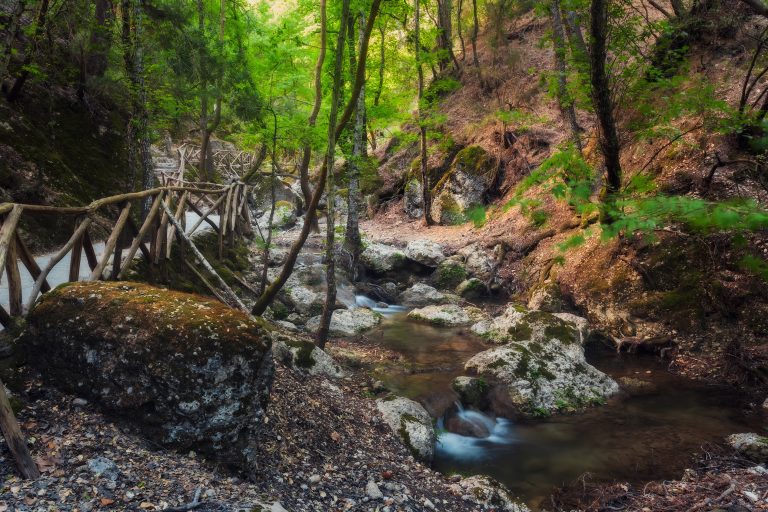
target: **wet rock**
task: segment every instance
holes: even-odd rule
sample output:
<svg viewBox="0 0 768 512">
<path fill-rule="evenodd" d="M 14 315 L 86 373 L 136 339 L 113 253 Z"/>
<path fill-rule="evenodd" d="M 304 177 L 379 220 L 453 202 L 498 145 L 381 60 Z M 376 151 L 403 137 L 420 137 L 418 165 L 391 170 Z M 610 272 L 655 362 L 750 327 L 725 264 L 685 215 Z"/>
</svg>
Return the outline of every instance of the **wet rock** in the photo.
<svg viewBox="0 0 768 512">
<path fill-rule="evenodd" d="M 471 244 L 458 251 L 458 254 L 465 258 L 464 264 L 466 270 L 470 276 L 475 277 L 485 282 L 490 281 L 495 267 L 495 261 L 491 254 L 490 254 L 478 244 Z"/>
<path fill-rule="evenodd" d="M 268 213 L 271 207 L 271 180 L 259 180 L 252 190 L 254 208 L 258 216 L 262 216 L 265 212 Z M 294 190 L 288 185 L 280 180 L 277 180 L 275 190 L 276 199 L 277 203 L 287 203 L 294 211 L 304 203 L 299 192 Z"/>
<path fill-rule="evenodd" d="M 446 304 L 444 305 L 433 305 L 413 310 L 408 314 L 408 318 L 429 323 L 436 326 L 450 327 L 470 325 L 483 315 L 477 308 L 469 307 L 464 308 L 454 304 Z"/>
<path fill-rule="evenodd" d="M 412 286 L 400 294 L 398 300 L 400 304 L 409 307 L 420 307 L 430 305 L 437 305 L 441 304 L 454 303 L 458 302 L 459 298 L 455 295 L 443 293 L 430 286 L 423 283 L 417 283 Z"/>
<path fill-rule="evenodd" d="M 727 443 L 736 451 L 742 455 L 757 462 L 768 462 L 768 437 L 762 436 L 756 433 L 739 433 L 730 435 L 726 439 Z"/>
<path fill-rule="evenodd" d="M 513 496 L 506 487 L 491 478 L 484 476 L 473 476 L 468 478 L 464 478 L 457 483 L 450 485 L 453 493 L 462 497 L 466 502 L 481 506 L 486 509 L 506 511 L 507 512 L 530 512 L 529 508 Z"/>
<path fill-rule="evenodd" d="M 459 260 L 463 258 L 460 256 L 457 258 L 451 257 L 439 264 L 433 276 L 434 283 L 438 288 L 443 289 L 453 290 L 469 276 L 463 262 Z"/>
<path fill-rule="evenodd" d="M 428 413 L 418 402 L 402 397 L 389 397 L 375 401 L 377 406 L 385 422 L 400 439 L 416 458 L 427 463 L 432 461 L 434 454 L 434 447 L 436 438 L 432 420 Z"/>
<path fill-rule="evenodd" d="M 486 407 L 488 400 L 487 394 L 489 389 L 487 382 L 481 378 L 465 376 L 457 376 L 452 383 L 452 388 L 459 396 L 461 403 L 468 405 L 473 405 L 481 409 Z"/>
<path fill-rule="evenodd" d="M 378 313 L 366 308 L 356 308 L 354 309 L 336 309 L 332 314 L 329 329 L 329 333 L 333 336 L 349 337 L 358 335 L 377 326 L 381 321 L 382 316 Z M 320 324 L 320 316 L 316 316 L 307 321 L 307 328 L 312 332 L 317 332 Z"/>
<path fill-rule="evenodd" d="M 445 258 L 444 252 L 442 246 L 430 240 L 421 239 L 409 242 L 406 247 L 404 253 L 407 258 L 423 265 L 430 267 L 437 267 Z"/>
<path fill-rule="evenodd" d="M 445 427 L 447 431 L 466 437 L 487 438 L 491 433 L 487 425 L 481 422 L 468 421 L 468 420 L 461 416 L 456 414 L 449 414 L 445 422 Z"/>
<path fill-rule="evenodd" d="M 432 192 L 433 199 L 431 212 L 433 219 L 441 224 L 458 224 L 466 221 L 469 210 L 483 205 L 486 195 L 494 183 L 496 175 L 496 163 L 480 146 L 468 146 L 457 153 L 450 168 L 435 186 Z"/>
<path fill-rule="evenodd" d="M 553 314 L 540 311 L 530 311 L 520 305 L 509 305 L 502 314 L 492 319 L 484 318 L 472 326 L 471 331 L 494 343 L 504 343 L 516 341 L 536 341 L 540 342 L 552 339 L 558 339 L 567 344 L 574 343 L 580 345 L 586 340 L 587 321 L 571 314 Z"/>
<path fill-rule="evenodd" d="M 369 269 L 375 273 L 382 274 L 399 268 L 405 263 L 405 256 L 404 252 L 397 248 L 382 244 L 376 243 L 370 243 L 365 248 L 361 254 L 361 262 Z"/>
<path fill-rule="evenodd" d="M 487 294 L 487 289 L 484 282 L 476 278 L 470 278 L 460 283 L 456 288 L 456 294 L 466 299 L 477 299 Z"/>
<path fill-rule="evenodd" d="M 617 379 L 620 386 L 624 390 L 629 394 L 635 396 L 651 395 L 658 393 L 658 388 L 654 383 L 644 380 L 632 377 L 621 377 Z"/>
<path fill-rule="evenodd" d="M 80 282 L 64 285 L 43 296 L 28 317 L 27 329 L 21 340 L 21 346 L 29 355 L 28 360 L 38 368 L 48 381 L 66 392 L 82 396 L 100 408 L 134 423 L 154 442 L 203 453 L 212 459 L 248 470 L 256 452 L 259 427 L 268 399 L 274 368 L 269 330 L 266 324 L 212 300 L 135 283 L 115 282 Z"/>
</svg>

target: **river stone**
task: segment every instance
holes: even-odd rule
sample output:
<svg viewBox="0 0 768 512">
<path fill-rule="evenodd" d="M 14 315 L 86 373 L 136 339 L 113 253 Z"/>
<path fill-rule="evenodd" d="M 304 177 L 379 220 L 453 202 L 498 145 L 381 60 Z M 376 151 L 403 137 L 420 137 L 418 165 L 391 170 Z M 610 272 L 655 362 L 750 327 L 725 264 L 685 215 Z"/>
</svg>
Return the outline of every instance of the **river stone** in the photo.
<svg viewBox="0 0 768 512">
<path fill-rule="evenodd" d="M 349 337 L 358 335 L 377 326 L 381 321 L 382 315 L 366 308 L 356 308 L 354 309 L 338 309 L 333 311 L 331 318 L 329 329 L 330 335 L 335 336 Z M 316 316 L 307 321 L 307 328 L 312 332 L 316 332 L 319 328 L 321 316 Z"/>
<path fill-rule="evenodd" d="M 484 204 L 487 193 L 493 185 L 496 175 L 496 162 L 481 146 L 468 146 L 457 153 L 449 169 L 435 186 L 432 192 L 432 206 L 431 210 L 432 218 L 441 224 L 458 224 L 466 221 L 468 211 L 473 208 Z"/>
<path fill-rule="evenodd" d="M 561 341 L 555 337 L 545 341 L 534 341 L 514 342 L 479 353 L 466 362 L 465 369 L 470 373 L 486 379 L 491 387 L 492 407 L 499 417 L 517 413 L 525 415 L 547 415 L 555 412 L 576 410 L 588 405 L 600 403 L 618 391 L 618 386 L 615 381 L 586 362 L 582 346 L 578 343 Z"/>
<path fill-rule="evenodd" d="M 465 299 L 476 299 L 486 294 L 487 290 L 484 282 L 476 278 L 470 278 L 460 283 L 455 290 L 456 294 Z"/>
<path fill-rule="evenodd" d="M 477 278 L 487 283 L 491 279 L 495 265 L 495 259 L 484 249 L 480 245 L 475 243 L 467 246 L 459 250 L 458 254 L 464 257 L 465 268 L 469 275 Z"/>
<path fill-rule="evenodd" d="M 271 225 L 273 229 L 286 229 L 295 225 L 297 218 L 295 206 L 288 202 L 284 201 L 276 203 Z M 257 231 L 263 233 L 266 237 L 268 228 L 270 224 L 269 221 L 270 212 L 269 209 L 256 220 L 260 229 Z"/>
<path fill-rule="evenodd" d="M 330 355 L 305 338 L 285 332 L 274 332 L 272 336 L 274 357 L 287 366 L 312 375 L 319 375 L 334 379 L 346 377 L 346 373 Z"/>
<path fill-rule="evenodd" d="M 768 437 L 762 436 L 756 433 L 739 433 L 730 435 L 726 439 L 727 443 L 735 450 L 744 456 L 757 462 L 768 462 Z"/>
<path fill-rule="evenodd" d="M 439 288 L 453 290 L 469 276 L 463 262 L 461 261 L 462 257 L 457 255 L 449 258 L 439 264 L 433 276 L 433 281 Z"/>
<path fill-rule="evenodd" d="M 293 306 L 296 312 L 303 315 L 315 315 L 321 312 L 324 304 L 324 295 L 316 292 L 302 285 L 296 285 L 287 289 L 285 294 L 287 298 Z"/>
<path fill-rule="evenodd" d="M 488 384 L 481 378 L 466 376 L 458 376 L 453 380 L 452 385 L 453 390 L 458 394 L 461 402 L 466 405 L 472 405 L 482 409 L 486 407 L 487 403 Z"/>
<path fill-rule="evenodd" d="M 29 315 L 26 330 L 19 343 L 30 364 L 36 366 L 47 381 L 65 392 L 82 396 L 105 411 L 136 424 L 147 437 L 161 444 L 201 453 L 222 464 L 252 472 L 261 421 L 268 401 L 274 370 L 269 325 L 211 299 L 128 282 L 79 282 L 63 285 L 44 295 Z"/>
<path fill-rule="evenodd" d="M 430 286 L 423 283 L 417 283 L 400 294 L 398 300 L 400 304 L 409 307 L 421 307 L 429 305 L 452 303 L 458 302 L 459 298 L 454 295 L 441 292 Z"/>
<path fill-rule="evenodd" d="M 446 304 L 444 305 L 432 305 L 413 310 L 408 314 L 408 318 L 429 323 L 436 326 L 450 327 L 470 325 L 483 315 L 479 309 L 471 307 L 464 308 L 454 304 Z"/>
<path fill-rule="evenodd" d="M 432 419 L 426 410 L 419 403 L 404 397 L 388 397 L 376 401 L 377 407 L 385 422 L 400 439 L 416 458 L 424 462 L 429 463 L 433 460 L 436 437 Z"/>
<path fill-rule="evenodd" d="M 558 283 L 548 283 L 534 289 L 532 293 L 527 305 L 530 310 L 538 310 L 555 313 L 561 311 L 565 308 L 565 302 L 560 287 Z"/>
<path fill-rule="evenodd" d="M 396 269 L 401 267 L 405 261 L 405 256 L 404 252 L 397 248 L 382 244 L 376 243 L 370 243 L 365 248 L 361 254 L 361 262 L 369 269 L 376 273 L 382 274 Z"/>
<path fill-rule="evenodd" d="M 652 382 L 628 376 L 624 376 L 617 379 L 622 389 L 626 391 L 629 395 L 636 396 L 652 395 L 658 393 L 658 387 Z"/>
<path fill-rule="evenodd" d="M 557 339 L 567 345 L 572 343 L 580 346 L 586 340 L 586 321 L 574 315 L 564 314 L 557 315 L 540 311 L 530 311 L 520 305 L 508 305 L 502 314 L 492 319 L 484 318 L 472 326 L 472 332 L 494 343 L 504 343 L 516 341 L 534 341 L 541 342 L 551 339 Z"/>
<path fill-rule="evenodd" d="M 530 512 L 530 509 L 521 501 L 515 498 L 508 489 L 498 482 L 486 476 L 479 475 L 461 479 L 458 483 L 451 484 L 450 488 L 453 494 L 462 497 L 464 501 L 483 507 L 484 510 L 496 510 L 508 512 Z"/>
<path fill-rule="evenodd" d="M 579 341 L 583 346 L 590 334 L 589 323 L 587 319 L 571 313 L 557 312 L 552 315 L 562 320 L 575 326 L 579 334 Z"/>
<path fill-rule="evenodd" d="M 407 245 L 404 253 L 407 258 L 423 265 L 430 267 L 437 267 L 445 258 L 444 252 L 442 246 L 430 240 L 424 239 L 410 241 Z"/>
</svg>

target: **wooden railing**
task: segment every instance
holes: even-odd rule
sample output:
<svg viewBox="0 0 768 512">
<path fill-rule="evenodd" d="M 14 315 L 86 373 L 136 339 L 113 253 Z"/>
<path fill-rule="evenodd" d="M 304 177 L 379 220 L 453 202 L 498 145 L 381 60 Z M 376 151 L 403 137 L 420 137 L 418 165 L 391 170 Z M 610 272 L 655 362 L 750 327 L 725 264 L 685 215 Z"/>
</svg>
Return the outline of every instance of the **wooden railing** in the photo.
<svg viewBox="0 0 768 512">
<path fill-rule="evenodd" d="M 0 229 L 0 269 L 4 269 L 7 277 L 8 311 L 0 305 L 0 323 L 6 327 L 12 324 L 14 317 L 24 316 L 33 306 L 39 295 L 51 289 L 48 279 L 51 270 L 70 254 L 68 281 L 109 279 L 116 280 L 124 279 L 133 264 L 135 256 L 139 250 L 147 262 L 156 266 L 171 256 L 172 244 L 181 240 L 190 247 L 197 261 L 213 274 L 222 289 L 215 295 L 234 307 L 245 309 L 242 304 L 211 267 L 186 234 L 194 232 L 205 221 L 218 235 L 219 258 L 225 244 L 233 246 L 237 237 L 248 236 L 252 233 L 250 210 L 248 206 L 248 186 L 240 181 L 226 185 L 185 182 L 181 172 L 176 176 L 165 175 L 160 178 L 160 187 L 103 198 L 81 207 L 60 207 L 40 205 L 8 203 L 0 203 L 0 215 L 2 222 Z M 60 249 L 53 253 L 43 269 L 38 265 L 23 238 L 18 226 L 25 216 L 51 214 L 73 218 L 72 234 Z M 92 232 L 95 225 L 104 223 L 103 219 L 112 219 L 107 226 L 109 233 L 102 253 L 99 258 L 94 248 Z M 35 283 L 27 297 L 23 296 L 20 265 L 25 266 Z M 186 214 L 190 210 L 199 216 L 191 228 L 185 226 Z M 81 277 L 81 263 L 83 252 L 88 266 L 87 277 Z M 217 214 L 220 218 L 218 223 L 211 218 Z"/>
</svg>

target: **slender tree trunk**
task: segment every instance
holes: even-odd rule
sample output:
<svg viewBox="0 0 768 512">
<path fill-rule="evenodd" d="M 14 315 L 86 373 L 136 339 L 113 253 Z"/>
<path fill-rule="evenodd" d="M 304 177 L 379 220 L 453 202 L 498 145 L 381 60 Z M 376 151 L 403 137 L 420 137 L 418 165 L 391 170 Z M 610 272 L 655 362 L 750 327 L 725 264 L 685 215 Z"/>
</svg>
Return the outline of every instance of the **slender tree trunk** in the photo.
<svg viewBox="0 0 768 512">
<path fill-rule="evenodd" d="M 19 0 L 15 2 L 14 7 L 11 12 L 11 18 L 8 27 L 6 39 L 4 45 L 2 57 L 2 62 L 0 62 L 0 83 L 4 80 L 8 71 L 13 52 L 13 48 L 16 40 L 19 34 L 20 21 L 25 9 L 25 0 Z"/>
<path fill-rule="evenodd" d="M 315 127 L 317 119 L 322 103 L 322 74 L 324 62 L 326 54 L 327 40 L 327 9 L 326 0 L 320 0 L 320 50 L 315 67 L 314 80 L 314 92 L 315 94 L 313 108 L 308 119 L 308 125 L 311 129 Z M 309 178 L 309 169 L 312 151 L 311 144 L 308 140 L 303 148 L 302 157 L 299 167 L 299 172 L 300 186 L 304 200 L 304 207 L 305 213 L 309 205 L 313 194 Z M 311 227 L 313 232 L 319 232 L 319 229 L 316 217 L 311 220 Z M 305 222 L 310 220 L 305 215 Z"/>
<path fill-rule="evenodd" d="M 373 102 L 374 106 L 378 106 L 379 104 L 384 85 L 385 65 L 385 43 L 386 23 L 384 23 L 379 26 L 380 40 L 380 60 L 378 72 L 378 82 Z"/>
<path fill-rule="evenodd" d="M 125 143 L 130 184 L 129 191 L 135 191 L 139 159 L 137 155 L 136 132 L 135 124 L 136 104 L 136 91 L 134 78 L 133 40 L 131 18 L 131 0 L 121 0 L 121 39 L 123 54 L 125 73 L 129 80 L 129 87 L 132 107 L 130 116 L 127 123 L 125 137 Z"/>
<path fill-rule="evenodd" d="M 209 71 L 207 63 L 208 56 L 203 41 L 205 34 L 205 6 L 203 0 L 197 0 L 198 18 L 198 28 L 201 39 L 199 53 L 199 62 L 201 113 L 200 118 L 201 144 L 199 167 L 205 181 L 211 181 L 215 173 L 213 158 L 210 143 L 211 138 L 221 121 L 222 97 L 223 63 L 220 63 L 216 81 L 216 96 L 214 102 L 214 109 L 213 118 L 209 120 L 209 104 L 208 79 Z M 226 0 L 220 0 L 220 12 L 218 41 L 219 49 L 223 47 L 226 12 Z"/>
<path fill-rule="evenodd" d="M 87 60 L 86 70 L 89 75 L 97 77 L 102 77 L 107 70 L 108 62 L 108 53 L 110 48 L 111 36 L 112 7 L 110 0 L 95 0 L 94 20 L 89 45 L 89 54 Z"/>
<path fill-rule="evenodd" d="M 7 101 L 12 103 L 17 100 L 26 81 L 29 77 L 29 72 L 28 67 L 32 61 L 32 57 L 35 47 L 40 40 L 45 28 L 49 6 L 49 0 L 42 0 L 38 12 L 35 24 L 35 29 L 31 45 L 25 51 L 25 56 L 21 72 L 17 78 L 6 97 Z"/>
<path fill-rule="evenodd" d="M 452 32 L 452 0 L 438 0 L 438 46 L 441 51 L 438 61 L 440 72 L 444 71 L 447 67 L 449 62 L 453 62 L 458 71 L 458 63 L 453 51 Z"/>
<path fill-rule="evenodd" d="M 465 42 L 462 31 L 462 20 L 463 0 L 458 0 L 456 19 L 457 30 L 457 34 L 459 38 L 461 46 L 461 58 L 463 62 L 466 57 L 466 49 Z"/>
<path fill-rule="evenodd" d="M 580 138 L 580 132 L 573 99 L 568 91 L 566 55 L 565 33 L 560 10 L 559 0 L 551 0 L 550 7 L 550 11 L 552 22 L 555 63 L 557 75 L 557 96 L 560 109 L 571 130 L 571 137 L 577 149 L 582 152 L 582 144 Z"/>
<path fill-rule="evenodd" d="M 431 214 L 431 195 L 430 184 L 427 173 L 427 147 L 426 128 L 422 103 L 424 92 L 424 77 L 421 59 L 420 26 L 420 0 L 415 0 L 415 32 L 416 60 L 418 79 L 418 115 L 420 134 L 420 173 L 422 189 L 422 194 L 425 225 L 430 226 L 434 224 Z"/>
<path fill-rule="evenodd" d="M 361 204 L 360 197 L 360 169 L 366 158 L 367 154 L 366 148 L 367 144 L 366 123 L 365 84 L 363 84 L 357 103 L 353 136 L 353 151 L 348 167 L 348 211 L 344 246 L 351 256 L 350 270 L 352 277 L 356 279 L 356 271 L 361 248 L 361 237 L 359 227 L 359 216 Z M 365 14 L 361 13 L 359 24 L 359 45 L 362 46 L 365 23 Z"/>
<path fill-rule="evenodd" d="M 568 27 L 568 33 L 569 39 L 576 62 L 582 64 L 586 67 L 589 54 L 578 17 L 576 12 L 568 10 L 566 13 L 565 19 Z"/>
<path fill-rule="evenodd" d="M 259 293 L 263 294 L 266 289 L 268 278 L 269 257 L 271 248 L 272 230 L 276 205 L 277 160 L 276 152 L 277 132 L 277 116 L 274 110 L 272 110 L 273 120 L 274 123 L 273 128 L 271 154 L 271 170 L 270 181 L 271 203 L 267 226 L 267 233 L 265 238 L 262 232 L 262 238 L 264 242 L 264 249 L 262 261 L 262 273 L 260 282 Z"/>
<path fill-rule="evenodd" d="M 327 176 L 327 159 L 325 159 L 319 175 L 318 183 L 311 200 L 305 216 L 306 220 L 298 238 L 294 242 L 289 251 L 281 272 L 275 280 L 259 298 L 252 308 L 252 313 L 258 316 L 264 313 L 291 275 L 299 254 L 310 232 L 309 223 L 315 215 L 320 198 L 324 189 Z M 350 97 L 335 129 L 334 138 L 337 139 L 348 123 L 356 106 L 358 98 L 365 80 L 365 73 L 369 42 L 374 23 L 378 14 L 382 0 L 373 0 L 358 61 L 354 84 Z"/>
<path fill-rule="evenodd" d="M 327 184 L 327 193 L 326 260 L 326 297 L 317 334 L 317 346 L 323 350 L 327 340 L 331 319 L 335 306 L 337 293 L 336 289 L 335 266 L 336 253 L 335 246 L 335 201 L 336 197 L 334 167 L 336 139 L 336 129 L 338 110 L 342 88 L 343 57 L 346 31 L 343 29 L 347 26 L 349 15 L 349 6 L 350 0 L 343 0 L 340 27 L 337 39 L 333 78 L 333 87 L 329 117 L 328 144 L 326 152 Z"/>
<path fill-rule="evenodd" d="M 154 172 L 150 149 L 149 128 L 149 117 L 147 105 L 147 93 L 144 74 L 143 27 L 143 8 L 141 0 L 133 0 L 133 13 L 135 30 L 134 35 L 134 76 L 133 80 L 136 91 L 136 126 L 138 147 L 142 176 L 142 188 L 146 190 L 152 188 L 154 181 Z M 142 218 L 145 218 L 151 207 L 152 198 L 147 196 L 142 203 Z"/>
<path fill-rule="evenodd" d="M 606 190 L 608 202 L 621 189 L 620 144 L 613 112 L 613 104 L 611 98 L 610 82 L 606 70 L 608 19 L 608 0 L 592 0 L 590 11 L 591 19 L 590 28 L 592 45 L 590 55 L 590 73 L 593 105 L 597 115 L 600 134 L 600 146 L 604 157 L 606 169 Z"/>
<path fill-rule="evenodd" d="M 670 0 L 674 12 L 677 17 L 684 17 L 686 13 L 682 0 Z"/>
</svg>

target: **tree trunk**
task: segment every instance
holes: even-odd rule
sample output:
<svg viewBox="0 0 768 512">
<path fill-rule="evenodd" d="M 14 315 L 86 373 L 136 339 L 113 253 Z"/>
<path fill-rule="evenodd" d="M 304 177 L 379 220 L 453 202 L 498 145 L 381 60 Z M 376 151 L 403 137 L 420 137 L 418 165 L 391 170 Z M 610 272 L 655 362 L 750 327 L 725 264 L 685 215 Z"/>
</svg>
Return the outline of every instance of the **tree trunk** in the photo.
<svg viewBox="0 0 768 512">
<path fill-rule="evenodd" d="M 326 297 L 317 334 L 317 346 L 323 350 L 327 340 L 331 318 L 336 301 L 335 260 L 336 255 L 335 246 L 335 181 L 334 168 L 336 137 L 335 130 L 342 87 L 343 57 L 346 31 L 343 29 L 347 26 L 349 15 L 349 6 L 350 0 L 343 0 L 340 27 L 337 39 L 333 77 L 333 87 L 329 117 L 328 144 L 326 153 L 327 183 L 327 189 L 326 264 Z"/>
<path fill-rule="evenodd" d="M 314 77 L 314 89 L 315 94 L 313 108 L 308 119 L 308 125 L 311 129 L 315 127 L 317 118 L 322 104 L 322 74 L 324 62 L 326 54 L 327 40 L 327 9 L 326 0 L 320 0 L 320 52 L 316 63 Z M 313 195 L 309 179 L 309 168 L 312 150 L 309 140 L 303 148 L 302 159 L 300 163 L 299 170 L 300 185 L 304 199 L 304 207 L 305 213 L 311 201 Z M 319 232 L 319 229 L 316 217 L 312 219 L 311 226 L 313 232 Z M 309 220 L 305 215 L 305 221 Z"/>
<path fill-rule="evenodd" d="M 589 54 L 577 14 L 573 11 L 567 11 L 565 19 L 568 26 L 568 33 L 569 39 L 576 62 L 585 65 Z"/>
<path fill-rule="evenodd" d="M 439 68 L 442 73 L 447 67 L 449 62 L 452 61 L 458 70 L 458 63 L 453 52 L 452 35 L 452 0 L 438 0 L 438 47 L 441 51 L 438 60 Z"/>
<path fill-rule="evenodd" d="M 271 173 L 270 180 L 271 204 L 267 227 L 267 234 L 265 238 L 262 232 L 262 239 L 264 242 L 264 249 L 262 263 L 262 272 L 259 290 L 259 294 L 263 294 L 266 289 L 268 278 L 268 267 L 272 234 L 272 228 L 276 204 L 277 158 L 276 153 L 277 131 L 277 116 L 273 109 L 272 112 L 274 125 L 273 130 L 271 154 Z"/>
<path fill-rule="evenodd" d="M 142 189 L 147 190 L 153 187 L 154 181 L 154 172 L 150 148 L 149 131 L 149 118 L 147 106 L 147 93 L 144 74 L 143 39 L 143 12 L 142 1 L 134 0 L 133 5 L 135 31 L 134 44 L 135 51 L 134 56 L 134 84 L 137 90 L 136 116 L 137 122 L 136 130 L 142 177 Z M 142 218 L 145 218 L 151 207 L 152 199 L 148 195 L 142 203 Z"/>
<path fill-rule="evenodd" d="M 458 0 L 456 19 L 457 30 L 457 34 L 459 38 L 461 46 L 461 56 L 463 62 L 466 57 L 466 49 L 465 42 L 462 31 L 462 16 L 463 0 Z"/>
<path fill-rule="evenodd" d="M 111 36 L 112 7 L 110 0 L 95 0 L 94 22 L 93 23 L 89 45 L 89 52 L 86 69 L 89 75 L 97 77 L 102 77 L 107 70 L 108 62 L 108 53 L 110 48 Z"/>
<path fill-rule="evenodd" d="M 686 12 L 682 0 L 670 0 L 674 12 L 677 17 L 681 17 L 685 16 Z"/>
<path fill-rule="evenodd" d="M 356 274 L 356 270 L 361 248 L 361 237 L 359 227 L 359 215 L 361 202 L 359 181 L 361 165 L 364 164 L 367 154 L 365 84 L 363 84 L 357 103 L 353 136 L 353 151 L 348 167 L 348 211 L 344 246 L 351 256 L 350 270 L 354 281 Z M 359 45 L 362 46 L 362 39 L 364 35 L 365 15 L 361 13 L 359 24 Z"/>
<path fill-rule="evenodd" d="M 560 109 L 570 128 L 572 140 L 580 153 L 582 150 L 582 144 L 580 138 L 580 132 L 573 99 L 568 91 L 567 76 L 565 33 L 560 10 L 559 0 L 551 0 L 550 11 L 552 21 L 555 64 L 557 75 L 557 96 Z"/>
<path fill-rule="evenodd" d="M 425 121 L 423 117 L 423 112 L 422 103 L 424 92 L 424 77 L 421 59 L 420 28 L 420 0 L 415 0 L 415 30 L 416 60 L 418 79 L 418 116 L 420 132 L 420 172 L 422 188 L 423 207 L 425 224 L 429 226 L 434 224 L 431 214 L 431 196 L 430 185 L 427 173 L 427 145 Z"/>
<path fill-rule="evenodd" d="M 291 275 L 298 256 L 310 232 L 310 221 L 314 218 L 320 198 L 324 189 L 327 176 L 327 159 L 325 159 L 319 175 L 318 183 L 305 216 L 305 223 L 298 237 L 294 242 L 289 251 L 281 272 L 275 280 L 259 298 L 252 308 L 252 313 L 257 316 L 263 314 Z M 337 139 L 348 123 L 356 106 L 358 98 L 365 80 L 365 73 L 368 49 L 371 34 L 382 0 L 373 0 L 360 52 L 354 84 L 351 95 L 335 129 L 334 138 Z"/>
<path fill-rule="evenodd" d="M 607 198 L 609 202 L 615 194 L 619 192 L 621 185 L 620 145 L 614 116 L 609 79 L 606 72 L 608 17 L 608 0 L 592 0 L 590 11 L 591 19 L 590 28 L 592 45 L 590 55 L 590 73 L 593 105 L 597 115 L 600 135 L 600 147 L 604 157 L 606 170 L 606 188 Z"/>
<path fill-rule="evenodd" d="M 377 107 L 379 104 L 384 85 L 385 63 L 385 41 L 386 25 L 385 23 L 379 26 L 380 40 L 380 61 L 378 73 L 378 83 L 373 103 Z"/>
<path fill-rule="evenodd" d="M 206 62 L 208 55 L 202 42 L 199 51 L 199 64 L 201 107 L 200 121 L 201 145 L 199 167 L 205 181 L 212 181 L 215 172 L 212 152 L 210 145 L 211 136 L 221 122 L 223 65 L 219 71 L 217 78 L 217 90 L 214 107 L 213 119 L 209 119 L 208 106 L 209 102 L 208 83 L 209 70 Z M 220 50 L 223 45 L 224 37 L 226 0 L 220 0 L 220 17 L 218 43 Z M 202 39 L 205 34 L 205 8 L 203 0 L 197 0 L 198 16 L 198 28 Z"/>
<path fill-rule="evenodd" d="M 36 46 L 40 39 L 45 27 L 46 23 L 49 5 L 49 0 L 42 0 L 38 12 L 35 24 L 35 29 L 31 44 L 25 51 L 25 56 L 21 72 L 15 81 L 6 98 L 8 102 L 15 102 L 18 98 L 25 83 L 29 76 L 28 66 L 32 63 L 32 55 Z"/>
</svg>

